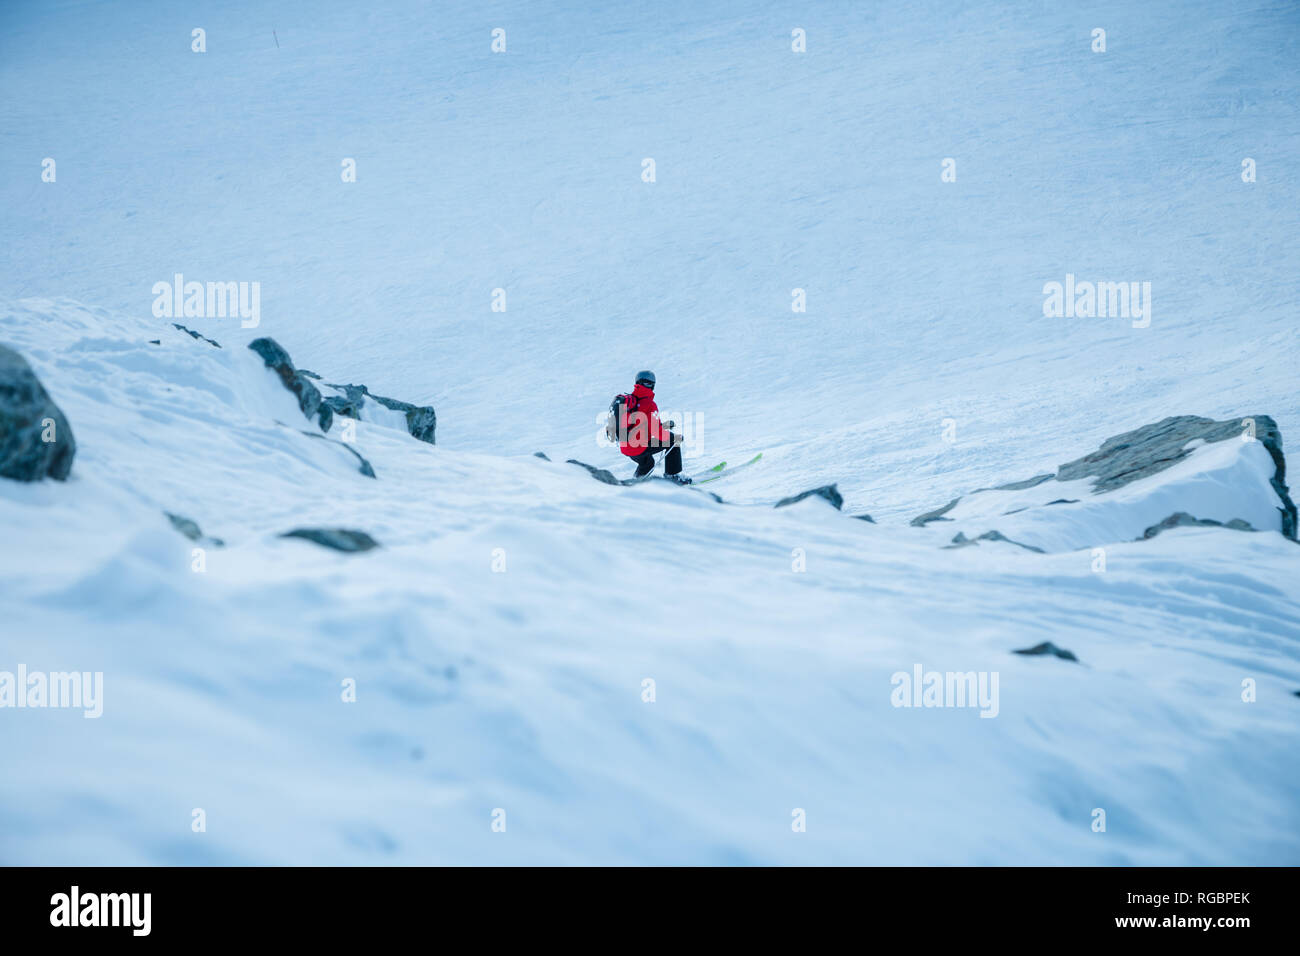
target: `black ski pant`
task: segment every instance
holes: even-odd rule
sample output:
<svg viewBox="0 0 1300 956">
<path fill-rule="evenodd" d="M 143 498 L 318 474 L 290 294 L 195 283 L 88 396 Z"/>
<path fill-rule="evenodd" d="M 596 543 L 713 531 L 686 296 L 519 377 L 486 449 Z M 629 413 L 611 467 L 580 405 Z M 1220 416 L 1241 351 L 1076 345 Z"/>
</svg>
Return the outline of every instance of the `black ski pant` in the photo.
<svg viewBox="0 0 1300 956">
<path fill-rule="evenodd" d="M 665 458 L 665 475 L 678 475 L 682 470 L 682 454 L 680 445 L 675 445 L 669 448 L 650 446 L 639 455 L 631 457 L 637 465 L 635 477 L 639 478 L 644 477 L 652 471 L 656 463 L 655 455 L 665 450 L 668 452 Z"/>
</svg>

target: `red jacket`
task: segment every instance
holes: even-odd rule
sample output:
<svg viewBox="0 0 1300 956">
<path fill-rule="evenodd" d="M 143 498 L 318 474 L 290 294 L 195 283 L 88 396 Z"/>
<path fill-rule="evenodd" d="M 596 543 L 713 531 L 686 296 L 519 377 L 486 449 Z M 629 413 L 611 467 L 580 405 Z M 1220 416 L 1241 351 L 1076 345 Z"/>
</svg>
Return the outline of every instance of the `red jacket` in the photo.
<svg viewBox="0 0 1300 956">
<path fill-rule="evenodd" d="M 620 446 L 621 453 L 633 457 L 641 454 L 648 448 L 651 441 L 657 439 L 656 444 L 667 448 L 671 441 L 671 432 L 660 421 L 653 390 L 637 383 L 621 415 L 619 434 L 626 439 Z"/>
</svg>

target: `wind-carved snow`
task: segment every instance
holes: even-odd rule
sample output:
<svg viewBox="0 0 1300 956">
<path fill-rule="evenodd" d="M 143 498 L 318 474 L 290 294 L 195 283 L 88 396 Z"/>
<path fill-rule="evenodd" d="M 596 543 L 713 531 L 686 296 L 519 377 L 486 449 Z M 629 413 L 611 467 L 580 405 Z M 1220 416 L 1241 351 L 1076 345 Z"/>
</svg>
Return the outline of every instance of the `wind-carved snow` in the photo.
<svg viewBox="0 0 1300 956">
<path fill-rule="evenodd" d="M 1270 414 L 1300 448 L 1296 88 L 1293 7 L 1267 3 L 1225 19 L 1217 3 L 1101 3 L 1085 22 L 1067 5 L 886 6 L 638 5 L 387 4 L 382 23 L 345 4 L 285 0 L 257 22 L 235 7 L 207 13 L 208 53 L 189 52 L 189 21 L 123 17 L 115 4 L 6 7 L 0 54 L 5 103 L 0 339 L 24 354 L 76 431 L 78 454 L 66 484 L 0 482 L 0 669 L 104 672 L 103 712 L 0 709 L 0 861 L 10 863 L 721 863 L 1294 864 L 1299 862 L 1300 548 L 1276 532 L 1182 527 L 1133 542 L 1167 506 L 1268 529 L 1257 446 L 1204 447 L 1158 477 L 1068 505 L 968 493 L 1046 472 L 1123 431 L 1173 415 Z M 568 457 L 630 476 L 629 462 L 596 440 L 599 414 L 646 366 L 657 371 L 661 405 L 695 414 L 703 433 L 686 471 L 763 454 L 761 464 L 710 484 L 728 503 L 659 482 L 624 488 L 596 483 Z M 419 442 L 368 403 L 353 443 L 379 477 L 361 475 L 336 426 L 325 437 L 247 344 L 273 336 L 302 368 L 438 410 L 438 445 Z M 1119 318 L 1044 318 L 1042 285 L 1069 274 L 1152 284 L 1150 327 Z M 151 316 L 152 286 L 176 275 L 260 284 L 260 328 L 222 319 Z M 999 674 L 996 718 L 969 707 L 894 707 L 895 675 Z M 279 536 L 296 528 L 354 528 L 380 544 L 354 555 Z M 1041 543 L 1046 555 L 997 541 L 946 549 L 959 529 Z M 911 528 L 907 521 L 962 494 L 962 521 Z M 834 481 L 845 513 L 814 497 L 777 511 L 775 501 Z M 192 521 L 224 548 L 185 538 L 166 513 Z M 1013 654 L 1048 641 L 1079 659 Z M 488 29 L 508 29 L 508 53 L 491 54 Z M 1088 49 L 1093 25 L 1109 30 L 1105 55 Z M 41 158 L 57 158 L 58 182 L 39 182 Z M 807 53 L 789 50 L 793 28 L 807 29 Z M 171 327 L 174 320 L 222 344 L 221 350 Z M 1258 182 L 1239 179 L 1245 157 L 1258 161 Z"/>
<path fill-rule="evenodd" d="M 1110 544 L 1102 574 L 1089 550 L 1039 555 L 1004 546 L 943 551 L 930 530 L 857 522 L 816 497 L 786 508 L 729 505 L 664 483 L 612 488 L 561 462 L 483 455 L 423 444 L 399 429 L 357 422 L 356 445 L 380 476 L 366 479 L 342 450 L 301 433 L 314 427 L 259 356 L 69 304 L 34 303 L 0 312 L 0 336 L 24 352 L 77 428 L 82 451 L 66 486 L 0 484 L 5 657 L 47 670 L 104 671 L 104 716 L 94 721 L 55 711 L 6 710 L 5 759 L 38 772 L 7 775 L 0 789 L 4 859 L 16 862 L 1206 862 L 1295 860 L 1295 687 L 1300 686 L 1295 544 L 1277 534 L 1184 528 L 1145 542 Z M 893 707 L 891 678 L 914 669 L 999 675 L 996 718 L 969 707 Z M 1168 487 L 1191 486 L 1233 460 L 1254 476 L 1252 452 L 1205 447 L 1161 474 Z M 361 528 L 382 546 L 358 556 L 276 536 L 297 525 Z M 163 510 L 183 514 L 224 542 L 195 573 L 192 542 L 172 528 Z M 1080 663 L 1011 654 L 1047 639 L 1077 654 Z M 206 832 L 190 831 L 191 809 L 206 810 Z M 791 832 L 793 809 L 807 811 L 808 832 Z M 1257 681 L 1258 701 L 1242 702 L 1243 679 Z M 1090 828 L 1097 807 L 1109 813 L 1105 834 Z M 491 831 L 495 809 L 507 811 L 507 833 Z M 356 681 L 356 703 L 342 702 L 344 680 Z"/>
</svg>

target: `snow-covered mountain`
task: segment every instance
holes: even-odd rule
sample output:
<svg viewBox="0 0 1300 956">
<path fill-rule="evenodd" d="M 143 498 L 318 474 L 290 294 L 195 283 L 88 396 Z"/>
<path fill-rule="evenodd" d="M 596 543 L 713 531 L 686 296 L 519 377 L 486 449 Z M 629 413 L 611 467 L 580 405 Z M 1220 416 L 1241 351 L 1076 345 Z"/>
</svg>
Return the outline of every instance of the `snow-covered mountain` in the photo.
<svg viewBox="0 0 1300 956">
<path fill-rule="evenodd" d="M 103 673 L 102 712 L 1 707 L 0 846 L 6 863 L 1299 863 L 1300 557 L 1282 457 L 1300 443 L 1297 391 L 1297 21 L 1293 4 L 941 5 L 740 4 L 387 6 L 302 3 L 5 5 L 0 12 L 0 341 L 24 358 L 76 433 L 67 481 L 0 481 L 0 705 L 4 673 Z M 626 479 L 630 464 L 598 438 L 606 404 L 643 366 L 657 370 L 660 406 L 688 428 L 687 471 L 764 458 L 699 489 L 597 482 L 570 458 Z M 201 283 L 258 283 L 256 315 L 185 315 L 166 291 L 177 274 Z M 1049 314 L 1051 285 L 1133 290 L 1144 315 Z M 279 345 L 333 414 L 309 414 L 252 341 Z M 929 675 L 972 675 L 975 700 L 925 707 Z M 362 531 L 380 546 L 348 554 L 285 533 L 307 529 Z M 413 436 L 404 405 L 437 409 Z M 835 485 L 780 509 L 777 500 Z"/>
</svg>

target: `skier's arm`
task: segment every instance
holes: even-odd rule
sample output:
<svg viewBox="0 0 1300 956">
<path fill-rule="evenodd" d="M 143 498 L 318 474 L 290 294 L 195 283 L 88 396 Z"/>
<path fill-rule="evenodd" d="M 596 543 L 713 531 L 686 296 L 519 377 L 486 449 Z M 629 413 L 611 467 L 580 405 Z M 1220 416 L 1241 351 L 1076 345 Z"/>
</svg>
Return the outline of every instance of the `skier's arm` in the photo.
<svg viewBox="0 0 1300 956">
<path fill-rule="evenodd" d="M 657 410 L 651 413 L 652 417 L 652 432 L 657 435 L 659 443 L 664 444 L 669 444 L 673 443 L 675 437 L 669 428 L 665 427 L 660 420 Z"/>
</svg>

